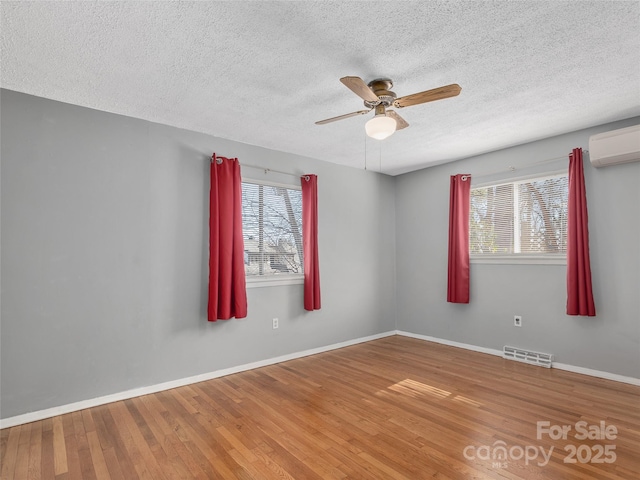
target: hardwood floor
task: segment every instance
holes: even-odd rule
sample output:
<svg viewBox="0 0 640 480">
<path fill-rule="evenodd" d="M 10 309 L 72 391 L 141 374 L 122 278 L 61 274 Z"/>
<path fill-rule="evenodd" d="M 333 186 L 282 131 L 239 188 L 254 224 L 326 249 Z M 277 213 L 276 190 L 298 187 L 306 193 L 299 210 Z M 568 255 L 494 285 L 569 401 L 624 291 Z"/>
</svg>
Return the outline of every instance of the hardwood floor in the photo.
<svg viewBox="0 0 640 480">
<path fill-rule="evenodd" d="M 492 356 L 400 336 L 395 336 L 154 394 L 1 430 L 1 479 L 235 479 L 475 479 L 492 478 L 519 479 L 640 479 L 640 387 L 557 370 L 526 365 Z M 556 438 L 564 425 L 571 427 L 565 438 Z M 591 438 L 580 439 L 585 430 Z M 505 457 L 492 458 L 501 451 Z"/>
</svg>

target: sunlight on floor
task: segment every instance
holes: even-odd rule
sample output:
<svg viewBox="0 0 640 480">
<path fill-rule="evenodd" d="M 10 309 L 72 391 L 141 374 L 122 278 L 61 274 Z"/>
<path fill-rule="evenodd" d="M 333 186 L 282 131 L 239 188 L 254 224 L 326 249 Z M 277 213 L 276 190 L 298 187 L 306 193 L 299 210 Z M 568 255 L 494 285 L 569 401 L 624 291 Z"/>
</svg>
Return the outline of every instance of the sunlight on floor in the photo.
<svg viewBox="0 0 640 480">
<path fill-rule="evenodd" d="M 471 399 L 460 395 L 453 394 L 448 391 L 429 385 L 410 379 L 405 379 L 392 385 L 387 389 L 414 398 L 418 398 L 425 395 L 429 395 L 439 398 L 449 398 L 454 401 L 476 407 L 483 406 L 480 402 Z M 377 393 L 382 394 L 386 392 L 384 390 Z"/>
</svg>

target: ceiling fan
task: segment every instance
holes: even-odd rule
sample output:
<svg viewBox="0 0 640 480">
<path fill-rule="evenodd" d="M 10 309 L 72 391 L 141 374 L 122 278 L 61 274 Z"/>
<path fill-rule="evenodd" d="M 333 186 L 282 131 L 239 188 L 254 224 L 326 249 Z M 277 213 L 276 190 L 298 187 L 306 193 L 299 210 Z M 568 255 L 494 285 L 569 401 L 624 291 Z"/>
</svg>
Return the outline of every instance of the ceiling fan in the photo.
<svg viewBox="0 0 640 480">
<path fill-rule="evenodd" d="M 369 110 L 361 110 L 315 122 L 318 126 L 355 116 L 366 114 L 375 109 L 375 117 L 366 123 L 365 128 L 367 135 L 373 138 L 381 140 L 388 137 L 398 130 L 408 127 L 409 125 L 396 111 L 388 109 L 389 107 L 402 108 L 456 96 L 460 93 L 461 87 L 457 84 L 448 85 L 398 98 L 396 94 L 390 90 L 393 86 L 392 79 L 382 78 L 373 80 L 367 84 L 359 77 L 347 76 L 340 79 L 342 83 L 364 100 L 364 104 Z"/>
</svg>

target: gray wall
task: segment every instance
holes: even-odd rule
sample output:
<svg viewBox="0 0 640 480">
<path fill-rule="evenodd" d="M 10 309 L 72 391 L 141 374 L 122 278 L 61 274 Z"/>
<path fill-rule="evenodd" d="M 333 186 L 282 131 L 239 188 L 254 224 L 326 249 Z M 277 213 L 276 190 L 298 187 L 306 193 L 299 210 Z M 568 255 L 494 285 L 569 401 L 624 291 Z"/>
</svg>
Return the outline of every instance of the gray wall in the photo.
<svg viewBox="0 0 640 480">
<path fill-rule="evenodd" d="M 1 241 L 1 418 L 8 417 L 297 352 L 395 329 L 395 285 L 394 178 L 215 138 L 211 136 L 1 90 Z M 243 162 L 290 172 L 319 174 L 319 245 L 323 310 L 306 313 L 302 307 L 302 285 L 248 289 L 249 314 L 246 319 L 210 323 L 206 320 L 208 260 L 208 220 L 209 158 L 213 151 L 223 156 L 236 156 Z M 280 318 L 280 329 L 271 329 L 272 317 Z"/>
<path fill-rule="evenodd" d="M 590 134 L 639 123 L 638 118 L 553 138 L 393 178 L 138 120 L 1 90 L 1 222 L 0 417 L 4 418 L 257 361 L 396 329 L 416 333 L 499 350 L 505 344 L 554 353 L 558 362 L 635 377 L 640 376 L 640 212 L 640 163 L 596 169 L 585 163 L 590 219 L 591 255 L 597 318 L 565 316 L 565 266 L 546 265 L 472 265 L 471 305 L 446 304 L 447 234 L 449 174 L 470 173 L 476 176 L 565 155 L 578 145 L 586 148 Z M 323 310 L 309 313 L 302 309 L 302 285 L 248 289 L 249 315 L 245 320 L 206 322 L 208 159 L 213 152 L 296 174 L 317 173 L 319 177 L 320 258 Z M 523 328 L 513 328 L 513 314 L 524 315 Z M 280 329 L 271 329 L 271 318 L 280 317 Z"/>
<path fill-rule="evenodd" d="M 588 202 L 592 275 L 597 317 L 569 317 L 565 313 L 566 293 L 566 265 L 519 265 L 471 264 L 471 302 L 467 305 L 446 303 L 449 176 L 458 173 L 470 173 L 475 176 L 486 176 L 515 166 L 517 176 L 523 166 L 569 154 L 574 147 L 588 148 L 588 137 L 593 134 L 640 123 L 639 117 L 503 150 L 397 177 L 396 190 L 397 272 L 397 328 L 401 330 L 477 346 L 501 350 L 505 344 L 554 354 L 557 362 L 633 377 L 640 375 L 640 163 L 594 169 L 585 154 L 585 173 Z M 523 315 L 523 327 L 512 326 L 515 314 Z M 560 161 L 566 167 L 568 159 Z"/>
</svg>

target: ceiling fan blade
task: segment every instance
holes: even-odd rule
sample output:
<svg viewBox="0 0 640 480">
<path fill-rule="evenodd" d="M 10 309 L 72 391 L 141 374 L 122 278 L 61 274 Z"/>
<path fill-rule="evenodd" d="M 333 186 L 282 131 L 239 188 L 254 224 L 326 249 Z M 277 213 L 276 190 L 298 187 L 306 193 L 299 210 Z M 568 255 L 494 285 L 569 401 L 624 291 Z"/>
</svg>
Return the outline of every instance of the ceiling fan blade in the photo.
<svg viewBox="0 0 640 480">
<path fill-rule="evenodd" d="M 420 104 L 456 96 L 461 92 L 461 88 L 457 83 L 429 90 L 413 94 L 396 99 L 393 104 L 394 107 L 399 108 Z"/>
<path fill-rule="evenodd" d="M 347 76 L 340 79 L 342 83 L 364 100 L 369 102 L 376 103 L 380 102 L 379 98 L 367 85 L 360 77 Z"/>
<path fill-rule="evenodd" d="M 395 119 L 396 121 L 396 130 L 404 129 L 405 128 L 409 126 L 408 122 L 393 110 L 387 110 L 386 112 L 387 116 L 388 116 Z"/>
<path fill-rule="evenodd" d="M 368 110 L 362 110 L 342 115 L 335 117 L 330 118 L 315 122 L 316 125 L 321 125 L 348 118 L 359 115 L 367 114 L 372 110 L 370 109 Z"/>
</svg>

